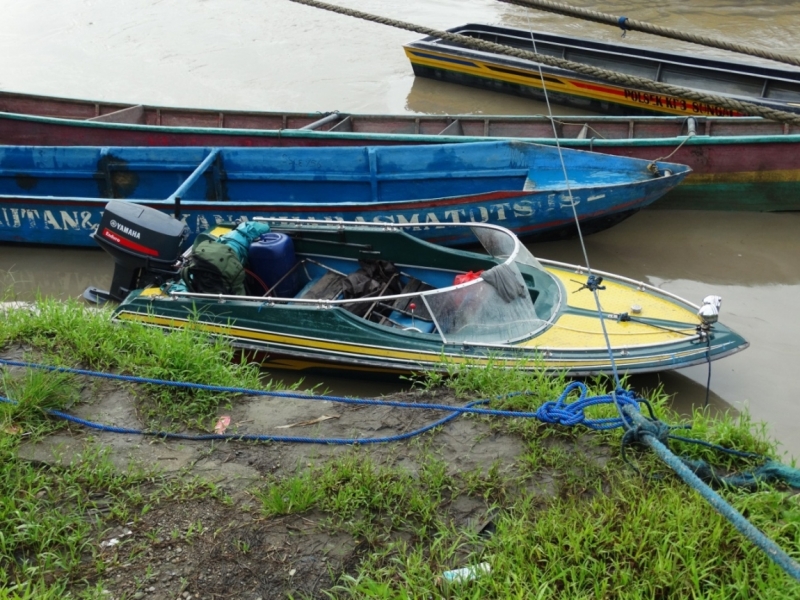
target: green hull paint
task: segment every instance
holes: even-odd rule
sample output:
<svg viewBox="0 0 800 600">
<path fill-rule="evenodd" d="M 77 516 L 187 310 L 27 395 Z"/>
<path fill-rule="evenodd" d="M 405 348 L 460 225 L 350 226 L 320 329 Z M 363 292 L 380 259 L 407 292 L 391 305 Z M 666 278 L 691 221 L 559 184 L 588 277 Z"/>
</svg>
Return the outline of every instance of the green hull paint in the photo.
<svg viewBox="0 0 800 600">
<path fill-rule="evenodd" d="M 708 183 L 695 185 L 685 182 L 648 207 L 649 210 L 712 210 L 735 211 L 800 211 L 800 182 L 740 183 Z"/>
<path fill-rule="evenodd" d="M 267 361 L 293 360 L 297 369 L 325 364 L 350 370 L 386 370 L 404 372 L 447 369 L 442 359 L 485 364 L 488 360 L 512 363 L 524 362 L 527 369 L 565 370 L 576 376 L 611 372 L 608 351 L 600 339 L 587 348 L 586 335 L 563 326 L 562 337 L 546 337 L 566 319 L 583 319 L 584 327 L 597 320 L 597 313 L 577 304 L 558 277 L 542 269 L 510 233 L 498 227 L 480 227 L 512 244 L 490 244 L 499 258 L 436 246 L 405 234 L 403 226 L 351 225 L 296 224 L 279 230 L 292 232 L 296 256 L 324 262 L 348 273 L 357 267 L 357 259 L 379 258 L 396 264 L 401 273 L 415 273 L 421 280 L 441 282 L 424 297 L 414 296 L 413 301 L 440 307 L 457 300 L 453 309 L 435 308 L 435 327 L 429 334 L 367 320 L 346 310 L 341 300 L 299 301 L 295 299 L 276 300 L 260 297 L 227 297 L 133 292 L 114 312 L 115 319 L 133 320 L 170 329 L 191 323 L 211 333 L 228 337 L 235 346 L 264 355 Z M 654 300 L 632 327 L 646 328 L 646 336 L 633 329 L 612 333 L 613 354 L 620 372 L 646 372 L 677 368 L 715 359 L 747 347 L 746 341 L 723 325 L 714 325 L 709 346 L 695 335 L 664 334 L 664 328 L 693 331 L 698 324 L 693 305 L 652 287 L 602 274 L 616 291 L 609 294 L 631 294 L 622 304 L 629 307 L 638 293 Z M 470 271 L 488 270 L 501 264 L 513 268 L 528 289 L 511 301 L 484 294 L 499 289 L 480 279 L 460 287 L 452 287 L 453 275 Z M 508 326 L 504 319 L 520 303 L 530 305 L 534 320 L 523 322 L 523 335 L 512 342 L 503 341 L 481 317 L 470 325 L 447 329 L 446 315 L 497 314 L 497 332 Z M 484 297 L 488 313 L 474 312 L 474 300 Z M 475 338 L 457 338 L 471 327 L 479 332 Z M 680 315 L 685 321 L 670 320 L 667 315 Z M 519 328 L 520 316 L 507 322 Z M 606 315 L 610 325 L 624 326 Z M 667 305 L 663 316 L 655 309 Z M 536 345 L 538 338 L 551 342 Z"/>
</svg>

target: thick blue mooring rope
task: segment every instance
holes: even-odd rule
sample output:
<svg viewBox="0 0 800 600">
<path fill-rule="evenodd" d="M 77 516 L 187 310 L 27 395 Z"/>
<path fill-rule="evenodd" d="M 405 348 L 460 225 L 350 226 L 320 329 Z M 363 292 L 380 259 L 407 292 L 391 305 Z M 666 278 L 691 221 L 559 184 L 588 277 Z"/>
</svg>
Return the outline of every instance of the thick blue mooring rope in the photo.
<svg viewBox="0 0 800 600">
<path fill-rule="evenodd" d="M 737 530 L 758 547 L 774 562 L 793 578 L 800 581 L 800 565 L 785 552 L 772 540 L 752 524 L 698 477 L 680 458 L 673 454 L 659 438 L 664 434 L 659 426 L 648 421 L 637 411 L 631 410 L 626 406 L 625 412 L 635 424 L 635 434 L 639 442 L 647 445 L 686 483 L 700 493 L 703 498 L 719 513 L 727 519 Z"/>
<path fill-rule="evenodd" d="M 639 398 L 631 390 L 619 389 L 603 396 L 587 397 L 588 388 L 582 382 L 574 381 L 569 384 L 556 401 L 548 401 L 534 412 L 519 412 L 503 410 L 474 408 L 489 403 L 489 399 L 475 400 L 461 407 L 427 403 L 413 403 L 304 394 L 171 381 L 0 359 L 0 364 L 137 383 L 260 396 L 269 396 L 351 404 L 445 411 L 450 414 L 419 429 L 399 435 L 380 438 L 315 438 L 253 434 L 204 434 L 198 435 L 140 430 L 107 425 L 90 421 L 56 410 L 47 410 L 47 414 L 93 429 L 114 433 L 196 441 L 227 440 L 329 444 L 366 444 L 385 443 L 405 440 L 444 424 L 462 414 L 478 414 L 518 418 L 534 418 L 543 422 L 568 426 L 583 425 L 595 430 L 606 430 L 621 427 L 625 429 L 627 441 L 633 439 L 649 446 L 687 483 L 701 494 L 715 509 L 789 575 L 800 582 L 800 566 L 774 542 L 749 522 L 697 476 L 680 457 L 675 456 L 661 440 L 667 440 L 669 428 L 659 420 L 644 418 L 639 409 L 639 403 L 645 403 L 652 417 L 652 410 L 646 400 Z M 586 419 L 585 408 L 602 404 L 615 404 L 620 411 L 620 418 Z M 577 401 L 567 402 L 568 398 L 575 391 L 581 392 Z M 683 441 L 713 446 L 700 440 L 677 438 Z M 14 400 L 0 396 L 0 402 L 18 404 Z M 525 392 L 519 392 L 501 397 L 519 396 Z M 756 456 L 749 453 L 738 453 L 743 455 Z"/>
</svg>

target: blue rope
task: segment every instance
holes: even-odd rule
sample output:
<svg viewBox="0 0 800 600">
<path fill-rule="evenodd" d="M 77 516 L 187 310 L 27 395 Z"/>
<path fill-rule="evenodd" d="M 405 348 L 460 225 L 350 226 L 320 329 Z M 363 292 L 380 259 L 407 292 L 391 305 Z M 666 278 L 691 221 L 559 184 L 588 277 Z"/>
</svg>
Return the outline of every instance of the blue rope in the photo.
<svg viewBox="0 0 800 600">
<path fill-rule="evenodd" d="M 84 419 L 56 410 L 46 410 L 45 413 L 88 428 L 111 433 L 130 435 L 139 435 L 167 439 L 174 439 L 188 441 L 208 441 L 217 440 L 271 442 L 304 443 L 342 445 L 387 443 L 406 440 L 445 424 L 460 415 L 460 411 L 454 410 L 447 416 L 416 430 L 402 434 L 378 438 L 315 438 L 296 436 L 278 436 L 259 434 L 187 434 L 162 431 L 149 431 L 108 425 Z M 16 401 L 0 396 L 0 402 L 18 405 Z M 488 402 L 488 400 L 480 400 L 468 403 L 464 408 Z"/>
<path fill-rule="evenodd" d="M 683 462 L 681 458 L 674 455 L 660 439 L 664 434 L 663 430 L 658 424 L 654 424 L 646 420 L 639 412 L 625 408 L 626 413 L 637 426 L 639 441 L 647 445 L 691 487 L 697 491 L 714 509 L 728 520 L 737 530 L 758 547 L 774 562 L 793 578 L 800 581 L 800 566 L 772 540 L 750 523 L 718 494 L 707 485 Z"/>
<path fill-rule="evenodd" d="M 587 419 L 584 413 L 585 409 L 591 406 L 614 403 L 611 394 L 592 397 L 587 397 L 588 388 L 582 382 L 572 381 L 557 400 L 547 402 L 534 412 L 472 408 L 476 405 L 489 403 L 489 399 L 478 400 L 461 407 L 431 403 L 417 403 L 320 395 L 309 395 L 292 392 L 270 391 L 245 388 L 172 381 L 142 377 L 98 372 L 87 370 L 45 365 L 4 359 L 0 359 L 0 364 L 71 374 L 144 384 L 149 384 L 217 392 L 223 392 L 257 396 L 267 396 L 316 401 L 325 401 L 345 404 L 382 406 L 423 410 L 433 410 L 459 414 L 476 414 L 516 418 L 533 418 L 549 424 L 561 424 L 571 426 L 582 424 L 591 429 L 598 430 L 607 430 L 623 426 L 623 418 Z M 637 410 L 639 401 L 633 391 L 621 390 L 617 392 L 625 405 L 633 406 Z M 576 402 L 566 403 L 567 398 L 576 390 L 580 390 L 580 397 Z M 528 392 L 517 392 L 499 397 L 507 398 L 526 394 Z M 354 439 L 351 443 L 365 443 L 360 439 Z M 203 438 L 207 439 L 234 439 L 232 438 Z"/>
<path fill-rule="evenodd" d="M 686 482 L 695 489 L 722 515 L 789 575 L 800 581 L 800 566 L 776 544 L 750 523 L 696 475 L 684 459 L 675 456 L 661 440 L 667 440 L 671 428 L 654 418 L 651 405 L 630 390 L 618 389 L 607 395 L 587 397 L 588 388 L 582 382 L 574 381 L 569 384 L 556 401 L 547 401 L 534 413 L 473 408 L 488 403 L 489 399 L 476 400 L 461 407 L 424 403 L 412 403 L 313 395 L 171 381 L 0 359 L 0 364 L 123 381 L 211 391 L 292 398 L 307 400 L 322 400 L 342 403 L 446 411 L 448 415 L 419 429 L 407 433 L 379 438 L 317 438 L 252 434 L 203 434 L 197 435 L 156 431 L 148 431 L 107 425 L 87 420 L 56 410 L 46 410 L 47 414 L 93 429 L 113 433 L 195 441 L 222 440 L 304 443 L 343 445 L 385 443 L 405 440 L 440 426 L 462 414 L 480 414 L 519 418 L 534 418 L 543 422 L 568 426 L 583 425 L 596 430 L 606 430 L 624 426 L 623 447 L 632 441 L 638 441 L 649 446 Z M 761 467 L 762 473 L 744 474 L 743 481 L 753 483 L 761 475 L 780 479 L 786 475 L 799 477 L 794 483 L 800 482 L 800 476 L 787 467 L 771 462 Z M 621 413 L 619 418 L 586 419 L 585 409 L 596 405 L 613 403 Z M 645 403 L 653 419 L 648 420 L 640 412 L 639 403 Z M 567 399 L 575 391 L 581 392 L 577 401 L 567 403 Z M 681 441 L 713 445 L 706 442 L 673 436 Z M 0 402 L 18 405 L 16 401 L 0 396 Z M 723 450 L 749 457 L 751 454 L 723 448 Z M 506 398 L 523 394 L 515 393 L 502 396 Z"/>
</svg>

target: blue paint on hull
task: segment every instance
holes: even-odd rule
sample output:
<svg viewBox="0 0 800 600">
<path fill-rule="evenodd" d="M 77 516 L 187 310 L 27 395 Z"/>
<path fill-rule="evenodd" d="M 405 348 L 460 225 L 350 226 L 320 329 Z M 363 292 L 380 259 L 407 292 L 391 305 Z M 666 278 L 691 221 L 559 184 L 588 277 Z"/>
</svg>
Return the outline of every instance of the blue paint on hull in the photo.
<svg viewBox="0 0 800 600">
<path fill-rule="evenodd" d="M 447 236 L 436 225 L 443 222 L 487 222 L 503 225 L 523 237 L 540 235 L 572 225 L 574 218 L 557 148 L 514 142 L 488 142 L 471 144 L 381 147 L 318 148 L 224 148 L 202 171 L 198 169 L 212 150 L 201 148 L 0 147 L 0 241 L 71 246 L 93 246 L 89 234 L 95 230 L 106 202 L 113 197 L 173 212 L 172 196 L 180 190 L 182 215 L 194 235 L 221 222 L 258 217 L 290 217 L 371 222 L 420 223 L 413 233 L 427 240 L 456 245 L 463 240 Z M 584 221 L 615 220 L 651 203 L 678 184 L 691 170 L 681 165 L 658 163 L 660 176 L 653 175 L 644 160 L 561 149 L 570 181 L 569 187 L 579 218 Z"/>
</svg>

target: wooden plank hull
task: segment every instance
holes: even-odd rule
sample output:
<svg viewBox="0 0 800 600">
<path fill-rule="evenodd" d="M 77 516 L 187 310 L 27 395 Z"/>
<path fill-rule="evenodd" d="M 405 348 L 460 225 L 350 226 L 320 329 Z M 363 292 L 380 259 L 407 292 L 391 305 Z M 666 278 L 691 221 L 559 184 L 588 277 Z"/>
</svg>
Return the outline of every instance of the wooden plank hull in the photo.
<svg viewBox="0 0 800 600">
<path fill-rule="evenodd" d="M 391 145 L 468 142 L 510 138 L 542 144 L 554 144 L 552 124 L 545 117 L 464 115 L 343 115 L 313 130 L 298 129 L 318 121 L 324 114 L 225 111 L 144 106 L 139 124 L 86 121 L 127 109 L 130 105 L 33 96 L 0 92 L 0 109 L 12 112 L 0 112 L 0 143 L 14 145 L 311 147 L 316 146 Z M 560 143 L 568 147 L 649 160 L 669 156 L 681 143 L 685 143 L 669 160 L 688 165 L 693 171 L 681 185 L 669 192 L 652 207 L 663 209 L 747 210 L 771 211 L 800 210 L 800 128 L 753 118 L 697 118 L 697 135 L 686 140 L 686 120 L 679 117 L 559 117 L 557 124 Z M 460 134 L 438 134 L 457 122 Z M 350 130 L 335 129 L 346 120 Z"/>
<path fill-rule="evenodd" d="M 463 240 L 448 237 L 438 223 L 485 222 L 503 225 L 528 239 L 570 234 L 574 227 L 573 207 L 589 232 L 607 228 L 648 205 L 679 183 L 688 172 L 686 166 L 659 162 L 659 176 L 649 171 L 648 162 L 564 149 L 563 156 L 571 177 L 569 193 L 562 182 L 560 156 L 554 148 L 513 142 L 488 142 L 476 144 L 386 148 L 380 147 L 288 149 L 220 149 L 216 162 L 203 173 L 196 172 L 209 156 L 205 148 L 110 148 L 18 147 L 0 148 L 0 241 L 75 246 L 93 246 L 89 234 L 96 229 L 107 200 L 114 198 L 140 203 L 171 213 L 175 194 L 181 196 L 181 213 L 194 235 L 219 223 L 262 216 L 418 224 L 413 231 L 423 239 L 456 246 Z"/>
<path fill-rule="evenodd" d="M 545 99 L 545 90 L 550 101 L 568 106 L 611 114 L 632 115 L 653 113 L 692 116 L 735 117 L 745 114 L 724 107 L 620 84 L 609 83 L 597 77 L 516 57 L 468 48 L 440 38 L 430 36 L 406 45 L 405 50 L 415 74 L 419 76 L 526 97 Z M 800 112 L 800 69 L 778 68 L 646 49 L 619 44 L 610 44 L 578 38 L 482 24 L 468 24 L 447 30 L 452 33 L 513 48 L 563 59 L 589 67 L 595 67 L 656 82 L 676 85 L 790 112 Z"/>
</svg>

